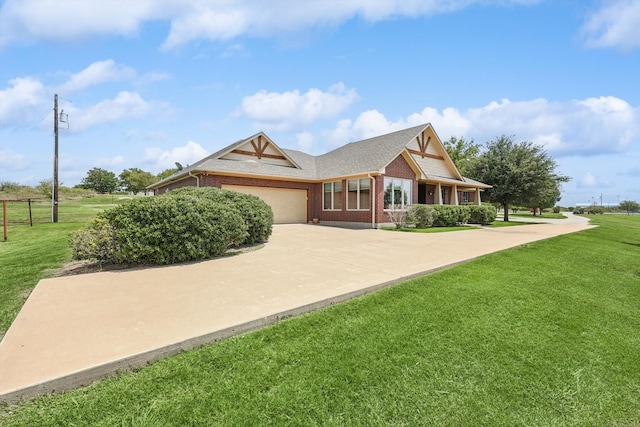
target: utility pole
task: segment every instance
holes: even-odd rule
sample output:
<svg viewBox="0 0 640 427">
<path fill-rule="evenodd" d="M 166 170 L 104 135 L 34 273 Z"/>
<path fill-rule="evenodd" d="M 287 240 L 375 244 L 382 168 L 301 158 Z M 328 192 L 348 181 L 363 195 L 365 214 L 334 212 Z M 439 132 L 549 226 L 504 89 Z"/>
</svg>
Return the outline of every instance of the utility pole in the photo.
<svg viewBox="0 0 640 427">
<path fill-rule="evenodd" d="M 52 222 L 57 224 L 58 220 L 58 152 L 58 96 L 56 93 L 54 96 L 54 168 L 53 179 L 52 202 Z"/>
</svg>

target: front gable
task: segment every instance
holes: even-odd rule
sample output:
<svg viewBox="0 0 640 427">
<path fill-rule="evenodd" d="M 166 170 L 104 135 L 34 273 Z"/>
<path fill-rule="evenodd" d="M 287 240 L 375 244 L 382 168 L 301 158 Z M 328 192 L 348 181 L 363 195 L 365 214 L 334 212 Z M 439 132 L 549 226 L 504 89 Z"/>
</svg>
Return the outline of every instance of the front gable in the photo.
<svg viewBox="0 0 640 427">
<path fill-rule="evenodd" d="M 225 152 L 217 158 L 223 160 L 246 161 L 257 163 L 262 163 L 287 167 L 300 168 L 295 162 L 271 140 L 262 132 L 233 145 Z"/>
<path fill-rule="evenodd" d="M 463 179 L 460 173 L 449 156 L 440 140 L 430 125 L 422 129 L 424 130 L 406 145 L 406 149 L 413 159 L 427 176 L 434 176 L 459 180 Z"/>
</svg>

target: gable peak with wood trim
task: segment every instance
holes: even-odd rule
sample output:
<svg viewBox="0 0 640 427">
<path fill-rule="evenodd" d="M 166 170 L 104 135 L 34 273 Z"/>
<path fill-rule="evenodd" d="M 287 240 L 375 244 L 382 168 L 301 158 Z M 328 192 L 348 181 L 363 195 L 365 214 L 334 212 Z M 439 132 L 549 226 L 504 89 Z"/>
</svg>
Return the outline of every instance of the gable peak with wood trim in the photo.
<svg viewBox="0 0 640 427">
<path fill-rule="evenodd" d="M 294 161 L 265 134 L 261 132 L 243 140 L 239 141 L 231 146 L 216 158 L 223 160 L 244 161 L 256 163 L 262 163 L 300 169 L 300 166 Z"/>
<path fill-rule="evenodd" d="M 431 125 L 427 124 L 414 139 L 411 140 L 405 147 L 413 160 L 424 174 L 427 179 L 431 178 L 435 179 L 440 178 L 445 178 L 459 180 L 464 180 L 464 179 L 448 154 L 443 144 Z"/>
</svg>

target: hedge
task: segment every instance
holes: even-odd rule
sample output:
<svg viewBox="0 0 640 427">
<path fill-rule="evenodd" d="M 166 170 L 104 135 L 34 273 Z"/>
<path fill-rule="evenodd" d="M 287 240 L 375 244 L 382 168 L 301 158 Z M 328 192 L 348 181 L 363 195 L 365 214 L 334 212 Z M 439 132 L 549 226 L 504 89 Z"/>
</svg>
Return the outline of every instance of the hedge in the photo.
<svg viewBox="0 0 640 427">
<path fill-rule="evenodd" d="M 74 233 L 71 242 L 74 259 L 95 259 L 103 263 L 169 264 L 192 260 L 204 259 L 221 255 L 229 248 L 243 244 L 265 241 L 272 232 L 273 215 L 269 206 L 257 197 L 213 188 L 190 189 L 171 191 L 169 195 L 136 199 L 102 213 L 88 226 Z"/>
<path fill-rule="evenodd" d="M 420 229 L 429 228 L 433 226 L 434 218 L 434 211 L 433 206 L 429 205 L 421 204 L 415 204 L 410 207 L 408 211 L 408 215 L 407 222 L 414 225 L 416 228 Z"/>
<path fill-rule="evenodd" d="M 441 227 L 450 227 L 466 223 L 487 225 L 493 222 L 497 216 L 496 207 L 489 205 L 463 205 L 459 206 L 455 205 L 435 205 L 413 204 L 407 212 L 408 223 L 413 224 L 416 228 Z"/>
<path fill-rule="evenodd" d="M 272 232 L 273 220 L 273 213 L 271 207 L 265 202 L 257 196 L 211 187 L 184 187 L 167 193 L 168 196 L 173 197 L 187 195 L 194 195 L 200 198 L 210 199 L 215 203 L 231 203 L 236 206 L 247 225 L 248 236 L 243 243 L 252 244 L 266 241 Z"/>
<path fill-rule="evenodd" d="M 497 211 L 495 207 L 491 205 L 468 205 L 464 207 L 469 208 L 470 212 L 470 217 L 467 223 L 474 224 L 488 225 L 495 221 L 497 215 Z"/>
</svg>

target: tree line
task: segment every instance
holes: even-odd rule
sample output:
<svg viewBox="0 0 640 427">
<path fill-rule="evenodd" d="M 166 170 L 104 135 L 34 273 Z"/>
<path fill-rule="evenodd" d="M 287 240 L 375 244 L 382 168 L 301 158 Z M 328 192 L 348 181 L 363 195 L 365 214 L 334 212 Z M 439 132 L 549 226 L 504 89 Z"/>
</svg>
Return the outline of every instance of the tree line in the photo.
<svg viewBox="0 0 640 427">
<path fill-rule="evenodd" d="M 177 172 L 176 168 L 167 169 L 156 175 L 138 168 L 131 168 L 123 170 L 118 176 L 113 172 L 100 168 L 94 167 L 88 171 L 86 176 L 82 180 L 76 187 L 95 191 L 99 193 L 110 193 L 118 191 L 124 191 L 133 193 L 146 192 L 148 186 Z"/>
</svg>

